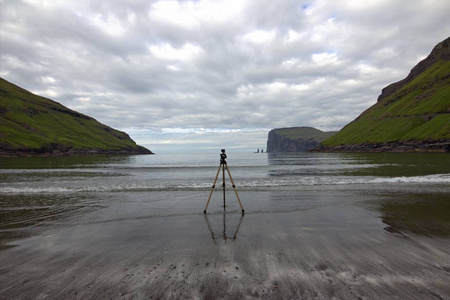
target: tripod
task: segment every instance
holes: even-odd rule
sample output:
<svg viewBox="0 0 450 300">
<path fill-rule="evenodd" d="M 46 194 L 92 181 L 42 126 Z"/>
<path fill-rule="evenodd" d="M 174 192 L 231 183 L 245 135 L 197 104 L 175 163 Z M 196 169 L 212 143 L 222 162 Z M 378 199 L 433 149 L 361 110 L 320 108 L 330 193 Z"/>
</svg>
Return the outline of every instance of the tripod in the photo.
<svg viewBox="0 0 450 300">
<path fill-rule="evenodd" d="M 229 169 L 226 160 L 227 156 L 225 153 L 225 149 L 222 149 L 220 155 L 221 159 L 220 160 L 220 164 L 216 174 L 212 188 L 210 193 L 208 199 L 204 212 L 205 215 L 211 199 L 211 197 L 215 189 L 215 185 L 217 181 L 220 172 L 222 169 L 223 184 L 222 182 L 223 194 L 223 204 L 224 210 L 226 206 L 225 195 L 225 170 L 226 170 L 228 174 L 231 181 L 232 185 L 233 188 L 241 209 L 243 215 L 245 212 L 244 210 L 237 191 L 233 180 Z"/>
</svg>

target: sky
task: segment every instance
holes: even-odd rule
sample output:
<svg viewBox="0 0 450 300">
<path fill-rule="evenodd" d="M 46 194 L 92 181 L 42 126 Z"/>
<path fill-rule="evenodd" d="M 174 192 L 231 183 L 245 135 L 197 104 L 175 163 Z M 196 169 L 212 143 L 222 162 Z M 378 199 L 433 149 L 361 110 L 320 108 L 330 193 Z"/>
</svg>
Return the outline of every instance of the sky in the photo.
<svg viewBox="0 0 450 300">
<path fill-rule="evenodd" d="M 181 1 L 169 0 L 90 0 L 0 0 L 0 76 L 5 79 L 32 92 L 54 100 L 72 109 L 88 115 L 109 126 L 126 132 L 138 143 L 157 153 L 184 152 L 218 152 L 223 148 L 232 151 L 254 151 L 266 148 L 268 133 L 272 128 L 310 126 L 324 131 L 339 130 L 376 102 L 382 88 L 407 76 L 412 67 L 427 56 L 435 45 L 450 35 L 450 23 L 448 19 L 450 0 L 314 0 L 310 1 L 270 0 L 216 0 Z"/>
</svg>

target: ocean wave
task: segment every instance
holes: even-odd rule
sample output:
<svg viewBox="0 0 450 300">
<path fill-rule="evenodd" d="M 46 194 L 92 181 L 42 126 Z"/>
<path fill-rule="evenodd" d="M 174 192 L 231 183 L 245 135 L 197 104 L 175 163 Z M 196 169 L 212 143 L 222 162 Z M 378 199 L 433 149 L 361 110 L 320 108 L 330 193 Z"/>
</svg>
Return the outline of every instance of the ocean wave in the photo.
<svg viewBox="0 0 450 300">
<path fill-rule="evenodd" d="M 192 190 L 206 189 L 209 185 L 210 188 L 210 184 L 194 185 L 186 185 L 180 184 L 176 185 L 166 184 L 168 185 L 161 184 L 163 185 L 128 184 L 130 185 L 108 186 L 103 185 L 99 186 L 71 187 L 6 187 L 0 188 L 0 194 L 44 194 L 48 193 L 52 194 L 57 193 L 80 193 L 87 192 L 85 193 L 94 192 L 127 192 L 160 191 Z"/>
<path fill-rule="evenodd" d="M 242 189 L 249 190 L 261 188 L 293 187 L 312 186 L 343 185 L 362 185 L 367 184 L 371 185 L 382 184 L 450 184 L 450 174 L 437 174 L 433 175 L 420 176 L 382 177 L 322 176 L 308 176 L 296 177 L 276 178 L 270 177 L 253 180 L 239 180 L 235 182 L 238 189 Z M 112 192 L 180 191 L 191 191 L 208 190 L 212 187 L 210 182 L 184 182 L 180 183 L 166 182 L 152 183 L 146 182 L 115 184 L 107 185 L 103 184 L 86 186 L 67 186 L 63 187 L 59 186 L 36 187 L 24 186 L 22 184 L 15 186 L 5 186 L 0 188 L 0 194 L 14 194 L 71 193 Z M 226 188 L 231 190 L 231 183 L 227 181 Z M 216 183 L 216 189 L 221 189 L 221 183 Z"/>
<path fill-rule="evenodd" d="M 450 174 L 436 174 L 434 175 L 418 176 L 384 177 L 356 177 L 350 176 L 346 177 L 340 176 L 315 176 L 293 177 L 279 179 L 275 179 L 265 182 L 259 181 L 246 183 L 249 186 L 285 186 L 298 185 L 303 186 L 326 185 L 340 185 L 363 184 L 392 184 L 396 183 L 413 184 L 450 184 Z"/>
</svg>

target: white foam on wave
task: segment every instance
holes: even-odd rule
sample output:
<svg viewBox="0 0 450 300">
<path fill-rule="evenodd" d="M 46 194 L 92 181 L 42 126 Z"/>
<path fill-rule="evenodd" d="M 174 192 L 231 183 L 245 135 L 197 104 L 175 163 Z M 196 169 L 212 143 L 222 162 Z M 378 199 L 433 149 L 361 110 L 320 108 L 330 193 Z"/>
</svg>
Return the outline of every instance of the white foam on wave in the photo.
<svg viewBox="0 0 450 300">
<path fill-rule="evenodd" d="M 372 183 L 425 183 L 423 184 L 430 183 L 444 183 L 450 184 L 450 174 L 437 174 L 435 175 L 419 176 L 409 177 L 401 176 L 403 177 L 381 178 L 376 178 L 372 180 Z"/>
<path fill-rule="evenodd" d="M 396 183 L 407 184 L 450 184 L 450 174 L 435 174 L 437 175 L 416 176 L 406 177 L 408 176 L 396 177 L 373 177 L 369 176 L 365 177 L 356 177 L 348 176 L 350 177 L 334 176 L 312 176 L 300 177 L 276 178 L 268 180 L 263 180 L 265 179 L 254 181 L 244 182 L 243 186 L 252 187 L 265 187 L 288 186 L 293 186 L 297 185 L 302 186 L 327 185 L 339 185 L 362 184 L 392 184 Z"/>
<path fill-rule="evenodd" d="M 0 188 L 0 193 L 3 194 L 14 194 L 21 193 L 25 194 L 46 193 L 63 193 L 72 192 L 72 190 L 67 188 L 55 187 L 40 188 L 20 187 L 21 188 L 13 187 L 2 187 L 4 188 Z"/>
<path fill-rule="evenodd" d="M 142 184 L 132 183 L 134 184 L 129 184 L 109 186 L 104 185 L 98 186 L 72 187 L 4 187 L 0 188 L 0 194 L 45 194 L 74 193 L 107 192 L 130 192 L 134 191 L 138 192 L 143 191 L 159 191 L 182 190 L 190 190 L 203 189 L 211 186 L 205 183 L 196 185 L 188 184 Z"/>
<path fill-rule="evenodd" d="M 407 176 L 395 177 L 362 177 L 322 176 L 307 176 L 279 178 L 265 178 L 253 180 L 244 180 L 236 182 L 238 188 L 264 188 L 290 186 L 340 185 L 367 184 L 450 184 L 450 174 L 434 174 L 436 175 L 417 176 L 405 177 Z M 76 187 L 13 187 L 0 187 L 0 194 L 43 194 L 91 192 L 125 192 L 160 191 L 193 190 L 205 190 L 211 188 L 211 183 L 203 182 L 196 183 L 188 182 L 178 183 L 168 182 L 150 183 L 145 181 L 140 183 L 126 183 L 119 185 L 104 185 Z M 220 189 L 221 184 L 217 184 L 215 188 Z M 228 182 L 226 188 L 230 188 Z"/>
</svg>

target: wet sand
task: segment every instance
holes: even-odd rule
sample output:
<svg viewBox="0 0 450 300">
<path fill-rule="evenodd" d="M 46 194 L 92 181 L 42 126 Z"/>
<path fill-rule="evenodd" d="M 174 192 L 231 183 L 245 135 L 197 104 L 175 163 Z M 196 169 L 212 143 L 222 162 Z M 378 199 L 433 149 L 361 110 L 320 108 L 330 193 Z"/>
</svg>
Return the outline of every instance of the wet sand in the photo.
<svg viewBox="0 0 450 300">
<path fill-rule="evenodd" d="M 415 201 L 390 201 L 388 207 L 383 200 L 394 199 L 392 195 L 377 195 L 360 200 L 363 191 L 350 198 L 349 193 L 336 191 L 332 194 L 313 193 L 320 199 L 320 205 L 310 199 L 309 204 L 295 209 L 288 205 L 284 209 L 282 200 L 296 195 L 285 193 L 241 192 L 247 212 L 242 218 L 236 203 L 231 203 L 225 215 L 216 201 L 205 217 L 202 212 L 205 200 L 204 193 L 192 193 L 174 214 L 155 214 L 146 213 L 144 202 L 131 208 L 120 205 L 120 195 L 116 195 L 117 201 L 110 199 L 111 204 L 78 216 L 27 228 L 29 237 L 8 243 L 15 246 L 0 251 L 0 299 L 279 299 L 450 299 L 450 247 L 447 193 L 415 195 Z M 429 214 L 428 208 L 435 207 L 444 218 L 431 216 L 432 223 L 426 219 Z M 148 193 L 142 198 L 159 196 L 155 193 Z M 327 197 L 334 200 L 326 202 Z"/>
</svg>

